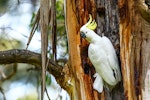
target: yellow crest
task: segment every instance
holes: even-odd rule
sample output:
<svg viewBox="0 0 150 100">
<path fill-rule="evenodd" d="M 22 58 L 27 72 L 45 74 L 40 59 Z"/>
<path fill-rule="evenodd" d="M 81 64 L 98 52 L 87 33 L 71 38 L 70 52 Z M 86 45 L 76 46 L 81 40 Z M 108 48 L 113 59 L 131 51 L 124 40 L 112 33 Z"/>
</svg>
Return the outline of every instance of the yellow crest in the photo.
<svg viewBox="0 0 150 100">
<path fill-rule="evenodd" d="M 86 25 L 86 27 L 92 30 L 95 30 L 97 26 L 96 22 L 95 21 L 94 19 L 92 22 L 92 17 L 90 13 L 89 16 L 90 18 Z"/>
</svg>

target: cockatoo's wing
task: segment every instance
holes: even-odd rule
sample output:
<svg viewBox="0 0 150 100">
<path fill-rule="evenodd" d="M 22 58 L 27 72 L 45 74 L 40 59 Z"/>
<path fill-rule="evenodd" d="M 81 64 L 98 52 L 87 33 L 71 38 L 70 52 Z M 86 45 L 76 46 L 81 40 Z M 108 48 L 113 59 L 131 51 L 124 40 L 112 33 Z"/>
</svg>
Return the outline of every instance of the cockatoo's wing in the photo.
<svg viewBox="0 0 150 100">
<path fill-rule="evenodd" d="M 106 52 L 107 50 L 106 54 L 107 52 L 107 57 L 109 64 L 112 69 L 116 79 L 118 82 L 121 81 L 121 75 L 119 66 L 117 56 L 114 48 L 111 42 L 107 37 L 103 36 L 102 38 L 104 43 L 102 43 L 106 45 Z"/>
<path fill-rule="evenodd" d="M 112 46 L 111 42 L 110 44 L 106 44 L 102 42 L 105 40 L 101 40 L 101 38 L 95 43 L 90 43 L 88 50 L 88 55 L 90 59 L 90 60 L 94 66 L 96 70 L 97 73 L 102 77 L 105 82 L 112 86 L 116 85 L 118 82 L 118 80 L 116 80 L 112 67 L 110 65 L 110 61 L 109 63 L 108 57 L 109 53 L 107 49 L 108 49 L 106 46 L 111 44 Z"/>
<path fill-rule="evenodd" d="M 95 80 L 93 84 L 93 89 L 97 90 L 100 94 L 103 90 L 103 81 L 101 77 L 98 73 L 96 73 L 92 76 L 95 77 Z"/>
</svg>

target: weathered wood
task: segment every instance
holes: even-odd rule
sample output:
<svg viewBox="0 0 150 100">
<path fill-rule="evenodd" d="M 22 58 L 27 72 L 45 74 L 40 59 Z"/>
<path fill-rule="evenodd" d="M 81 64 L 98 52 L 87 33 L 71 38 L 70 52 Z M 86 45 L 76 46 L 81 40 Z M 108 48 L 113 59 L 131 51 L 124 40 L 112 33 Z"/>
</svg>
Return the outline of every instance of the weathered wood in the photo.
<svg viewBox="0 0 150 100">
<path fill-rule="evenodd" d="M 121 0 L 119 1 L 120 19 L 120 46 L 122 71 L 124 88 L 125 98 L 125 100 L 147 100 L 150 98 L 149 94 L 150 94 L 148 89 L 149 89 L 150 84 L 149 81 L 150 81 L 149 77 L 150 71 L 149 73 L 150 67 L 150 61 L 149 63 L 150 57 L 150 51 L 149 53 L 150 47 L 149 48 L 150 43 L 150 32 L 149 34 L 150 28 L 150 24 L 146 18 L 150 17 L 150 16 L 145 15 L 141 15 L 147 13 L 148 13 L 148 10 L 144 10 L 144 13 L 142 9 L 145 8 L 145 4 L 144 0 L 138 0 L 144 2 L 137 2 L 137 0 L 131 0 L 129 1 L 125 0 Z"/>
<path fill-rule="evenodd" d="M 140 14 L 139 16 L 140 16 L 139 22 L 141 22 L 141 31 L 138 33 L 141 34 L 136 37 L 136 44 L 139 43 L 140 47 L 139 45 L 138 48 L 139 46 L 139 51 L 140 51 L 138 55 L 139 56 L 140 56 L 137 62 L 139 62 L 139 67 L 138 67 L 140 75 L 139 76 L 138 82 L 141 84 L 137 86 L 139 86 L 137 92 L 139 96 L 142 100 L 149 100 L 150 96 L 149 94 L 150 94 L 150 65 L 150 51 L 149 53 L 150 49 L 150 6 L 149 8 L 150 1 L 148 0 L 139 0 L 139 3 L 137 4 L 138 8 L 138 10 Z M 138 41 L 138 40 L 142 40 L 139 42 Z M 136 45 L 134 46 L 136 49 Z"/>
<path fill-rule="evenodd" d="M 57 29 L 56 16 L 56 0 L 51 0 L 51 20 L 50 18 L 51 22 L 51 28 L 52 34 L 51 32 L 52 36 L 52 49 L 53 59 L 56 60 L 57 56 L 57 51 L 56 47 L 57 43 L 57 35 L 56 31 Z"/>
<path fill-rule="evenodd" d="M 66 28 L 68 37 L 69 53 L 69 62 L 70 64 L 69 69 L 72 71 L 74 83 L 73 83 L 74 88 L 73 93 L 71 97 L 72 100 L 98 100 L 98 98 L 97 94 L 94 93 L 92 86 L 92 82 L 93 82 L 91 78 L 91 74 L 90 73 L 86 74 L 84 69 L 85 69 L 86 66 L 81 62 L 85 61 L 86 63 L 87 59 L 87 49 L 85 49 L 86 51 L 84 56 L 82 52 L 81 51 L 81 46 L 83 49 L 83 47 L 87 48 L 87 42 L 84 41 L 83 40 L 81 45 L 81 40 L 79 31 L 81 26 L 82 25 L 86 23 L 89 16 L 88 14 L 92 13 L 95 10 L 89 10 L 94 8 L 94 0 L 89 0 L 91 1 L 85 0 L 66 0 L 65 5 L 66 3 Z M 87 12 L 90 11 L 92 12 Z"/>
<path fill-rule="evenodd" d="M 120 84 L 118 88 L 117 90 L 117 88 L 111 93 L 110 94 L 107 90 L 99 96 L 99 94 L 93 90 L 92 89 L 93 80 L 91 79 L 93 74 L 94 74 L 92 65 L 91 64 L 88 58 L 87 52 L 88 44 L 85 40 L 81 40 L 79 34 L 80 36 L 79 30 L 81 26 L 87 22 L 89 16 L 88 15 L 88 14 L 92 14 L 93 18 L 94 19 L 96 15 L 96 5 L 93 0 L 88 1 L 80 0 L 70 2 L 70 0 L 66 0 L 66 21 L 68 37 L 69 45 L 69 50 L 71 69 L 73 71 L 73 75 L 75 73 L 74 78 L 75 76 L 74 82 L 75 80 L 75 86 L 81 87 L 82 85 L 82 89 L 78 89 L 77 87 L 78 94 L 75 95 L 80 95 L 80 97 L 82 98 L 75 98 L 77 99 L 84 100 L 85 98 L 89 100 L 105 99 L 109 100 L 114 99 L 120 100 L 124 98 L 123 95 L 123 87 L 119 87 L 122 85 Z M 119 29 L 119 22 L 118 5 L 117 0 L 116 1 L 106 0 L 98 0 L 96 1 L 97 5 L 97 13 L 98 11 L 97 18 L 98 25 L 97 30 L 98 34 L 102 35 L 102 32 L 107 36 L 110 38 L 114 45 L 114 46 L 119 47 L 119 33 L 118 35 Z M 85 95 L 85 94 L 89 96 L 90 97 L 82 97 L 81 95 Z M 119 55 L 119 48 L 115 48 L 118 52 Z M 77 73 L 82 73 L 82 75 L 81 75 Z M 89 84 L 89 86 L 86 86 L 86 84 Z M 75 60 L 77 62 L 72 62 Z M 83 84 L 81 84 L 77 83 L 79 82 Z M 86 89 L 84 88 L 88 88 L 88 90 Z"/>
<path fill-rule="evenodd" d="M 47 60 L 47 56 L 48 40 L 48 36 L 49 20 L 49 15 L 50 1 L 48 0 L 40 0 L 40 21 L 41 37 L 41 53 L 42 57 L 41 55 L 42 59 L 42 72 L 41 70 L 42 74 L 42 78 L 41 76 L 42 81 L 41 84 L 42 82 L 41 87 L 41 100 L 45 99 L 44 98 L 44 94 L 46 86 L 46 70 Z"/>
<path fill-rule="evenodd" d="M 101 35 L 99 36 L 103 35 L 107 36 L 110 39 L 114 46 L 116 50 L 117 56 L 118 54 L 118 59 L 120 58 L 120 54 L 119 37 L 119 17 L 118 4 L 118 0 L 96 0 L 97 14 L 97 21 L 98 25 L 97 30 L 97 34 Z M 105 99 L 108 100 L 122 100 L 124 97 L 123 93 L 123 89 L 122 82 L 120 83 L 116 86 L 118 88 L 116 88 L 111 92 L 109 92 L 106 88 L 104 93 L 105 95 Z M 120 67 L 121 69 L 121 64 Z M 119 61 L 120 63 L 120 60 Z"/>
</svg>

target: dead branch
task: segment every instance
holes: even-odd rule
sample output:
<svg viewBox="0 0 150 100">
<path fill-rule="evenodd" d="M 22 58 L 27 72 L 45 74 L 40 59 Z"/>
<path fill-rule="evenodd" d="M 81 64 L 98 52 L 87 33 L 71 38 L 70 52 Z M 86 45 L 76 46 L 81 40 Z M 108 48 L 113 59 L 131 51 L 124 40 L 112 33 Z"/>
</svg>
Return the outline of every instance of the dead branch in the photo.
<svg viewBox="0 0 150 100">
<path fill-rule="evenodd" d="M 39 22 L 40 18 L 40 8 L 39 8 L 34 22 L 31 30 L 30 35 L 28 39 L 27 46 L 26 48 L 27 50 L 30 43 L 35 32 L 38 27 Z"/>
</svg>

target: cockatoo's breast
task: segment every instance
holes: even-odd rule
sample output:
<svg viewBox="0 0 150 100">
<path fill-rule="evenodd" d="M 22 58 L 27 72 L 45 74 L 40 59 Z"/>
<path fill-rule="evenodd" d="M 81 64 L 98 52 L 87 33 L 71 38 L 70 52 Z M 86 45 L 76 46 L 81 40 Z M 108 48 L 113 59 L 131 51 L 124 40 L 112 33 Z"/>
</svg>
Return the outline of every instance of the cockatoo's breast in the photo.
<svg viewBox="0 0 150 100">
<path fill-rule="evenodd" d="M 115 84 L 119 82 L 118 81 L 117 82 L 114 76 L 113 69 L 112 70 L 110 63 L 111 65 L 111 63 L 108 58 L 109 54 L 109 51 L 107 50 L 107 46 L 109 46 L 113 44 L 108 44 L 102 43 L 106 41 L 102 40 L 98 40 L 97 42 L 91 43 L 90 44 L 88 50 L 88 55 L 90 59 L 90 60 L 94 66 L 96 70 L 96 72 L 100 74 L 100 75 L 104 80 L 104 81 L 110 85 L 115 86 L 113 85 L 117 85 Z M 111 51 L 110 53 L 112 53 Z M 117 65 L 116 67 L 118 67 Z"/>
</svg>

